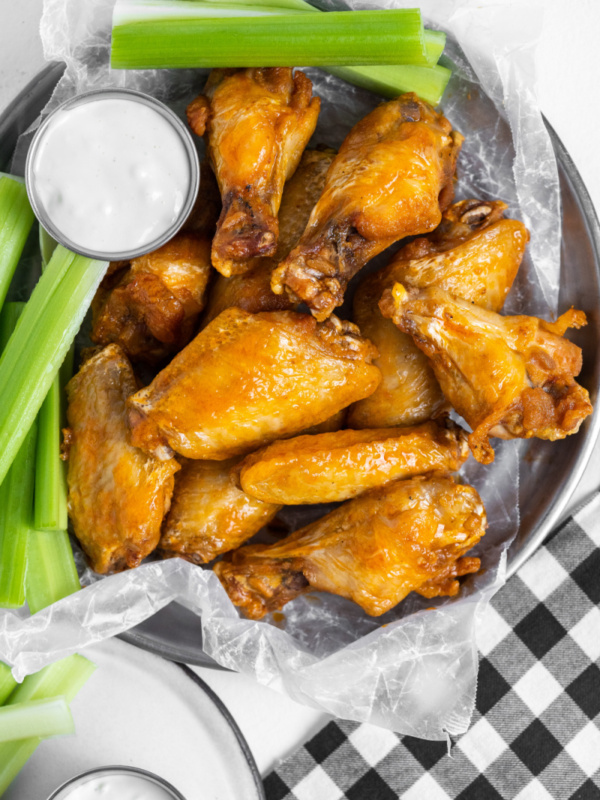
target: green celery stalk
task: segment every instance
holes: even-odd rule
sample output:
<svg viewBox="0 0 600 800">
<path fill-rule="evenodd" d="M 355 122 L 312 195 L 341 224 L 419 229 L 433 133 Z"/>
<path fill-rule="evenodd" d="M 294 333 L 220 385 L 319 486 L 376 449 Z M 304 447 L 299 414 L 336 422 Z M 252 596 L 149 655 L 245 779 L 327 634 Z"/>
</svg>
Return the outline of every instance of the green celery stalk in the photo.
<svg viewBox="0 0 600 800">
<path fill-rule="evenodd" d="M 111 56 L 111 67 L 128 69 L 251 66 L 318 66 L 386 64 L 428 64 L 424 43 L 422 20 L 418 9 L 392 9 L 369 11 L 286 14 L 267 16 L 205 17 L 201 16 L 180 18 L 168 16 L 155 20 L 140 12 L 138 21 L 113 24 Z"/>
<path fill-rule="evenodd" d="M 34 215 L 29 202 L 25 186 L 21 179 L 17 180 L 10 176 L 0 174 L 0 309 L 2 308 L 8 289 L 34 220 Z"/>
<path fill-rule="evenodd" d="M 53 531 L 45 531 L 33 530 L 29 532 L 27 559 L 26 597 L 31 615 L 80 589 L 81 587 L 67 530 Z"/>
<path fill-rule="evenodd" d="M 95 665 L 79 655 L 75 654 L 52 664 L 35 674 L 27 677 L 9 696 L 7 703 L 12 704 L 33 700 L 46 699 L 62 695 L 69 704 L 71 702 L 95 670 Z M 31 756 L 41 741 L 39 737 L 0 744 L 0 796 L 4 793 Z"/>
<path fill-rule="evenodd" d="M 34 421 L 0 487 L 0 608 L 14 608 L 22 606 L 25 601 L 25 585 L 27 561 L 27 549 L 28 535 L 33 522 L 33 496 L 37 423 Z"/>
<path fill-rule="evenodd" d="M 339 67 L 326 68 L 328 72 L 353 84 L 390 98 L 394 97 L 405 92 L 414 92 L 421 98 L 434 105 L 439 104 L 452 73 L 449 69 L 439 65 L 432 67 L 421 67 L 409 65 L 399 66 Z"/>
<path fill-rule="evenodd" d="M 1 707 L 17 685 L 17 682 L 12 675 L 11 669 L 7 664 L 0 662 L 0 705 Z"/>
<path fill-rule="evenodd" d="M 34 466 L 37 426 L 35 422 L 28 432 L 11 466 L 0 487 L 0 607 L 21 607 L 25 601 L 25 581 L 27 561 L 27 536 L 32 523 Z M 5 349 L 24 307 L 23 303 L 7 303 L 0 315 L 0 352 Z"/>
<path fill-rule="evenodd" d="M 40 409 L 38 416 L 38 432 L 35 477 L 35 497 L 33 526 L 39 531 L 59 531 L 67 529 L 68 523 L 66 500 L 67 490 L 65 464 L 60 458 L 61 440 L 61 426 L 63 419 L 62 389 L 58 372 L 54 378 L 49 391 Z"/>
<path fill-rule="evenodd" d="M 39 243 L 43 269 L 45 268 L 49 261 L 58 243 L 56 241 L 43 227 L 42 225 L 39 225 Z"/>
<path fill-rule="evenodd" d="M 387 97 L 394 97 L 405 92 L 414 91 L 423 99 L 434 105 L 439 103 L 452 72 L 441 66 L 435 66 L 444 49 L 446 36 L 443 32 L 424 30 L 424 42 L 428 67 L 409 65 L 393 65 L 324 67 L 326 71 L 354 84 Z M 243 13 L 247 15 L 268 15 L 315 12 L 316 8 L 303 0 L 235 0 L 237 11 L 231 3 L 218 0 L 140 0 L 118 0 L 114 14 L 114 26 L 138 22 L 143 19 L 158 21 L 168 18 L 229 17 Z"/>
<path fill-rule="evenodd" d="M 55 373 L 63 361 L 106 270 L 108 264 L 77 255 L 59 245 L 37 284 L 0 359 L 0 481 L 2 481 L 35 418 L 52 383 Z"/>
<path fill-rule="evenodd" d="M 424 43 L 429 66 L 435 66 L 438 62 L 444 50 L 446 42 L 446 35 L 444 32 L 425 29 L 424 32 Z"/>
<path fill-rule="evenodd" d="M 64 697 L 56 697 L 48 699 L 34 700 L 7 705 L 0 707 L 0 743 L 9 742 L 37 737 L 43 738 L 74 733 L 75 728 L 72 714 Z"/>
</svg>

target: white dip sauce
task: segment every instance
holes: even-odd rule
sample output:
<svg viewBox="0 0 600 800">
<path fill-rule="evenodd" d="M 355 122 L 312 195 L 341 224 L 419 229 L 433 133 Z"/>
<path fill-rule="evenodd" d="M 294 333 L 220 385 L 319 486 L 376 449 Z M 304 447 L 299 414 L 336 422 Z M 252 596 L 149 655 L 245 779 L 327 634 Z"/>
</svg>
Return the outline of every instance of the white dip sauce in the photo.
<svg viewBox="0 0 600 800">
<path fill-rule="evenodd" d="M 33 165 L 33 176 L 36 196 L 56 228 L 79 249 L 109 254 L 136 250 L 156 240 L 177 220 L 189 192 L 190 170 L 185 147 L 176 129 L 156 110 L 136 100 L 103 98 L 89 101 L 56 113 L 49 123 L 40 141 Z"/>
<path fill-rule="evenodd" d="M 143 778 L 133 775 L 110 775 L 101 777 L 95 777 L 77 787 L 65 797 L 65 800 L 173 800 L 173 796 L 166 789 Z"/>
</svg>

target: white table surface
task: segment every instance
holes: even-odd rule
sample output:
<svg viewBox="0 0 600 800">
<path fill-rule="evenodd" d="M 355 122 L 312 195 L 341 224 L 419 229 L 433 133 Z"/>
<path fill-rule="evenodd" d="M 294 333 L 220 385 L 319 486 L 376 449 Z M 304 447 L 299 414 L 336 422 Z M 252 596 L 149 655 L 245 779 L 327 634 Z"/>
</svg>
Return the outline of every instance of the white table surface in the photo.
<svg viewBox="0 0 600 800">
<path fill-rule="evenodd" d="M 600 104 L 597 99 L 600 74 L 597 45 L 600 34 L 600 0 L 543 0 L 482 0 L 496 5 L 544 7 L 544 22 L 538 53 L 540 106 L 570 153 L 586 184 L 596 208 L 600 210 L 600 150 L 596 141 L 600 125 Z M 254 754 L 260 771 L 264 774 L 278 761 L 320 727 L 329 718 L 258 685 L 245 676 L 197 668 L 198 674 L 219 694 L 236 719 Z M 0 112 L 44 65 L 38 34 L 38 27 L 43 0 L 0 0 Z M 600 485 L 600 442 L 580 485 L 573 496 L 571 507 Z"/>
</svg>

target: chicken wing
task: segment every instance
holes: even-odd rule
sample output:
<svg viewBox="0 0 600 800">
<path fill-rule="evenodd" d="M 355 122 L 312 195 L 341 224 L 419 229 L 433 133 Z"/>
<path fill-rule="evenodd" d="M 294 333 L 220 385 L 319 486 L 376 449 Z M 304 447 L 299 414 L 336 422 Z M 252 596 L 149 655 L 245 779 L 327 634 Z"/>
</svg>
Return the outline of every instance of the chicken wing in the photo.
<svg viewBox="0 0 600 800">
<path fill-rule="evenodd" d="M 499 311 L 511 287 L 523 257 L 529 234 L 523 223 L 502 217 L 507 205 L 499 201 L 466 200 L 455 204 L 445 211 L 440 226 L 429 236 L 416 239 L 398 251 L 387 266 L 361 283 L 354 296 L 354 319 L 365 336 L 375 343 L 381 353 L 376 362 L 382 373 L 382 382 L 374 394 L 350 408 L 348 421 L 350 426 L 358 428 L 414 424 L 438 415 L 448 407 L 428 360 L 408 335 L 403 333 L 381 314 L 378 303 L 383 291 L 398 282 L 418 288 L 434 285 L 483 307 Z"/>
<path fill-rule="evenodd" d="M 277 216 L 284 184 L 296 169 L 303 151 L 315 129 L 321 101 L 312 95 L 312 83 L 304 73 L 287 67 L 257 69 L 212 70 L 206 85 L 205 95 L 197 98 L 187 107 L 190 127 L 199 135 L 206 133 L 207 149 L 220 188 L 223 206 L 212 248 L 212 263 L 221 274 L 229 276 L 247 271 L 254 257 L 274 255 L 277 246 L 278 232 Z"/>
<path fill-rule="evenodd" d="M 271 288 L 271 276 L 273 270 L 281 260 L 287 256 L 302 234 L 311 212 L 323 189 L 326 173 L 335 155 L 335 150 L 305 150 L 295 173 L 285 185 L 279 212 L 279 238 L 276 252 L 273 257 L 256 259 L 248 271 L 243 274 L 226 278 L 219 275 L 213 283 L 204 317 L 206 325 L 227 308 L 235 306 L 250 312 L 270 311 L 291 309 L 293 303 L 286 294 L 275 295 Z"/>
<path fill-rule="evenodd" d="M 571 309 L 553 323 L 529 316 L 501 316 L 434 288 L 406 290 L 400 283 L 385 291 L 380 304 L 383 315 L 390 317 L 402 331 L 411 335 L 415 343 L 429 358 L 444 394 L 472 428 L 469 443 L 475 458 L 482 463 L 490 463 L 495 458 L 488 437 L 559 439 L 576 432 L 584 418 L 592 412 L 588 392 L 574 380 L 581 370 L 581 348 L 561 337 L 569 327 L 578 328 L 586 324 L 585 313 Z"/>
<path fill-rule="evenodd" d="M 430 421 L 419 426 L 359 431 L 349 430 L 295 438 L 276 442 L 246 457 L 241 464 L 239 480 L 244 492 L 262 501 L 289 505 L 334 502 L 353 498 L 365 491 L 401 478 L 407 478 L 433 471 L 457 471 L 469 455 L 466 434 L 449 420 L 445 425 Z"/>
<path fill-rule="evenodd" d="M 138 387 L 130 364 L 120 348 L 113 343 L 85 363 L 67 386 L 68 404 L 67 416 L 69 428 L 64 432 L 68 454 L 68 508 L 75 532 L 95 572 L 103 574 L 137 566 L 158 544 L 163 516 L 168 511 L 174 484 L 174 473 L 180 468 L 175 459 L 161 461 L 144 453 L 130 444 L 125 401 Z"/>
<path fill-rule="evenodd" d="M 205 295 L 210 273 L 210 240 L 191 232 L 182 232 L 157 250 L 133 260 L 129 268 L 117 275 L 110 275 L 97 294 L 92 305 L 93 321 L 90 339 L 100 345 L 118 343 L 130 358 L 155 364 L 182 348 L 192 337 L 205 302 Z"/>
<path fill-rule="evenodd" d="M 456 596 L 460 587 L 457 577 L 479 570 L 479 558 L 463 557 L 483 536 L 487 524 L 485 510 L 475 489 L 469 486 L 456 484 L 451 477 L 437 475 L 394 482 L 360 496 L 276 544 L 247 546 L 226 556 L 214 569 L 233 603 L 241 608 L 248 617 L 258 620 L 267 613 L 279 609 L 303 592 L 312 589 L 330 592 L 353 600 L 369 615 L 378 616 L 393 608 L 413 590 L 428 598 L 444 595 Z"/>
<path fill-rule="evenodd" d="M 356 125 L 347 136 L 329 170 L 323 192 L 312 213 L 305 231 L 298 244 L 273 274 L 272 287 L 276 293 L 288 292 L 293 299 L 306 302 L 317 320 L 325 319 L 342 301 L 348 281 L 371 259 L 394 242 L 406 236 L 429 232 L 439 224 L 442 210 L 451 202 L 453 174 L 463 137 L 452 129 L 450 123 L 430 106 L 411 93 L 379 106 Z"/>
<path fill-rule="evenodd" d="M 207 563 L 220 554 L 238 547 L 249 539 L 273 518 L 282 506 L 254 499 L 238 488 L 231 474 L 239 460 L 234 459 L 225 461 L 185 461 L 175 480 L 175 488 L 170 511 L 165 521 L 159 546 L 164 557 L 179 556 L 197 564 Z"/>
<path fill-rule="evenodd" d="M 325 420 L 354 401 L 374 391 L 380 379 L 379 370 L 370 363 L 378 351 L 362 337 L 355 325 L 334 318 L 320 325 L 309 315 L 288 311 L 253 314 L 231 307 L 211 323 L 145 388 L 129 399 L 129 409 L 133 443 L 148 452 L 169 456 L 173 450 L 189 458 L 220 460 L 247 453 L 278 438 L 290 436 Z"/>
</svg>

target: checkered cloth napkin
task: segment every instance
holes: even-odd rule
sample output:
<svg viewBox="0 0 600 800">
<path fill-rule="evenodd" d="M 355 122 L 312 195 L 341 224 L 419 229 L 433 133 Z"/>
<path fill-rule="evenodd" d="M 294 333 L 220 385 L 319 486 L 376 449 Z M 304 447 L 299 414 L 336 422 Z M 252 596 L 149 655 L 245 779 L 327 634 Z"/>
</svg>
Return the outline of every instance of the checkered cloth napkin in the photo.
<svg viewBox="0 0 600 800">
<path fill-rule="evenodd" d="M 367 725 L 335 720 L 328 725 L 264 779 L 268 800 L 459 800 L 600 800 L 600 528 L 600 494 L 564 524 L 495 596 L 484 617 L 479 640 L 481 657 L 476 708 L 469 731 L 453 743 L 450 755 L 445 743 L 420 740 Z"/>
</svg>

